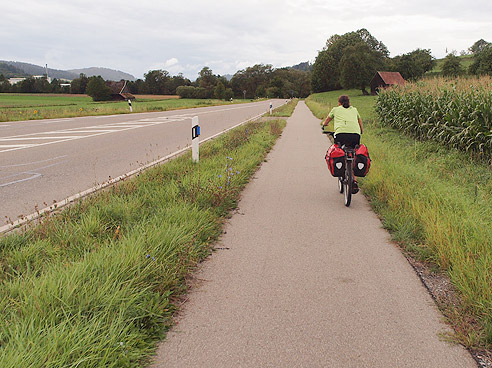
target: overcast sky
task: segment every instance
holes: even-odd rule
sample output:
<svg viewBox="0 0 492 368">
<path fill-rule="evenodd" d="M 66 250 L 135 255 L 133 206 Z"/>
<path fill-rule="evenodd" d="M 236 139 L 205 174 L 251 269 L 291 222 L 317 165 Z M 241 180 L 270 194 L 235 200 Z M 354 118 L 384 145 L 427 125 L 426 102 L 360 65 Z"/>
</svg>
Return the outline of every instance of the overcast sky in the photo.
<svg viewBox="0 0 492 368">
<path fill-rule="evenodd" d="M 0 59 L 27 62 L 63 70 L 96 66 L 121 70 L 141 79 L 148 70 L 164 69 L 175 75 L 181 72 L 193 81 L 203 66 L 209 66 L 215 74 L 230 74 L 258 63 L 271 64 L 275 67 L 291 66 L 304 61 L 313 61 L 330 36 L 365 28 L 388 48 L 392 57 L 421 48 L 429 49 L 436 58 L 443 58 L 447 52 L 465 50 L 481 37 L 492 43 L 492 0 L 345 0 L 255 0 L 245 1 L 223 0 L 137 0 L 4 0 L 2 4 L 2 15 L 0 23 Z"/>
</svg>

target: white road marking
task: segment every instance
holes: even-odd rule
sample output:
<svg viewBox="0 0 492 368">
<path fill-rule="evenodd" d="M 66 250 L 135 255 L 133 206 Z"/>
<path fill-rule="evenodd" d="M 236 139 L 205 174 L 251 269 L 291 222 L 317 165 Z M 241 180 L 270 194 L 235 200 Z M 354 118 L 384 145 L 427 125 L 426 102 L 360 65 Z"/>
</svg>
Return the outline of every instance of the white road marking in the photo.
<svg viewBox="0 0 492 368">
<path fill-rule="evenodd" d="M 189 120 L 192 116 L 220 112 L 256 107 L 255 105 L 242 105 L 235 107 L 214 109 L 209 111 L 203 111 L 195 113 L 180 114 L 168 116 L 154 117 L 118 123 L 111 123 L 103 125 L 78 128 L 64 129 L 55 131 L 35 133 L 0 138 L 0 153 L 5 152 L 24 149 L 74 140 L 88 138 L 106 134 L 134 129 L 143 128 L 148 126 L 164 124 Z M 49 142 L 30 144 L 16 145 L 2 144 L 2 142 L 7 143 L 15 140 L 19 141 L 24 140 L 52 140 Z M 73 117 L 53 120 L 42 122 L 40 123 L 48 124 L 57 122 L 73 120 Z M 111 115 L 107 116 L 97 116 L 92 118 L 102 119 L 119 116 L 120 115 Z M 71 134 L 82 134 L 78 136 L 70 135 Z M 59 134 L 65 134 L 65 136 L 56 136 Z"/>
<path fill-rule="evenodd" d="M 56 139 L 62 139 L 77 138 L 80 136 L 49 136 L 45 137 L 30 137 L 10 138 L 0 138 L 0 141 L 15 141 L 15 140 L 19 141 L 28 140 L 37 140 Z"/>
<path fill-rule="evenodd" d="M 30 170 L 13 174 L 6 177 L 2 177 L 1 179 L 6 179 L 20 176 L 25 175 L 32 175 L 26 178 L 14 180 L 6 183 L 0 183 L 0 187 L 4 187 L 22 182 L 33 180 L 42 176 L 42 174 L 38 172 L 44 169 L 56 166 L 61 164 L 67 162 L 67 160 L 61 161 L 55 163 Z M 52 159 L 47 160 L 39 161 L 39 163 L 53 160 L 58 158 L 67 157 L 65 156 L 59 156 L 59 157 Z M 10 167 L 15 166 L 14 164 Z"/>
<path fill-rule="evenodd" d="M 6 151 L 15 149 L 20 148 L 18 149 L 27 148 L 32 146 L 36 146 L 36 144 L 26 144 L 8 145 L 4 145 L 0 144 L 0 149 L 3 148 L 7 148 L 9 149 L 5 150 Z M 4 152 L 4 151 L 0 151 L 0 152 Z"/>
<path fill-rule="evenodd" d="M 0 168 L 21 167 L 20 166 L 36 165 L 35 164 L 43 163 L 56 160 L 62 158 L 68 157 L 68 155 L 63 155 L 61 156 L 57 156 L 49 159 L 38 161 L 31 162 L 19 164 L 7 165 L 1 166 L 0 164 Z"/>
</svg>

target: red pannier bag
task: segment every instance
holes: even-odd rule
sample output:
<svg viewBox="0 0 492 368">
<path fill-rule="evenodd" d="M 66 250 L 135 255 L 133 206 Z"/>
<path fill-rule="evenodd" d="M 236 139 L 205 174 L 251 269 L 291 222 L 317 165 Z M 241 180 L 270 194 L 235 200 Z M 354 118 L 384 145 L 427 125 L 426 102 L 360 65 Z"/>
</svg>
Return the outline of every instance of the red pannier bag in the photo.
<svg viewBox="0 0 492 368">
<path fill-rule="evenodd" d="M 354 171 L 354 175 L 358 177 L 362 177 L 366 176 L 370 168 L 371 161 L 370 158 L 367 148 L 365 145 L 361 144 L 356 150 L 356 154 Z"/>
<path fill-rule="evenodd" d="M 345 153 L 337 144 L 333 144 L 328 150 L 325 157 L 328 167 L 332 176 L 337 177 L 344 176 L 345 170 Z"/>
</svg>

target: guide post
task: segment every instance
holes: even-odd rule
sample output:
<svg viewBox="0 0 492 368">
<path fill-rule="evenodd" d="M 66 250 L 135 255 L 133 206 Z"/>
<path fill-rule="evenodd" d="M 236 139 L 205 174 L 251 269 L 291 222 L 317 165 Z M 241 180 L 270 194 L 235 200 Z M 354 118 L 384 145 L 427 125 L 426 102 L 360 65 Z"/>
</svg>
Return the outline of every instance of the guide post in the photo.
<svg viewBox="0 0 492 368">
<path fill-rule="evenodd" d="M 199 141 L 200 129 L 198 116 L 196 116 L 192 118 L 192 158 L 193 162 L 199 162 Z"/>
</svg>

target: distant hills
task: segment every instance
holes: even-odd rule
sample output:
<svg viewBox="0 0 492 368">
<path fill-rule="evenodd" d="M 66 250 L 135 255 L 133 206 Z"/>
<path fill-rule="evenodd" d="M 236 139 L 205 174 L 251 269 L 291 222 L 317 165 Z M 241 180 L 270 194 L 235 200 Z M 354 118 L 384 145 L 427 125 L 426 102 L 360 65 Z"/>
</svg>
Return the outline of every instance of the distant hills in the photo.
<svg viewBox="0 0 492 368">
<path fill-rule="evenodd" d="M 88 77 L 101 75 L 106 80 L 118 81 L 122 79 L 133 81 L 137 79 L 133 75 L 120 71 L 106 68 L 94 67 L 89 68 L 66 70 L 60 70 L 48 68 L 48 75 L 52 78 L 72 80 L 79 77 L 82 72 Z M 27 63 L 14 61 L 8 61 L 0 60 L 0 74 L 4 74 L 4 76 L 8 78 L 15 77 L 25 77 L 31 75 L 42 75 L 46 73 L 45 67 Z"/>
<path fill-rule="evenodd" d="M 89 67 L 91 68 L 77 69 L 72 69 L 67 71 L 73 73 L 78 77 L 82 73 L 89 77 L 94 76 L 102 76 L 106 80 L 119 81 L 123 79 L 131 81 L 135 81 L 137 79 L 133 75 L 117 70 L 107 68 L 97 67 Z"/>
</svg>

